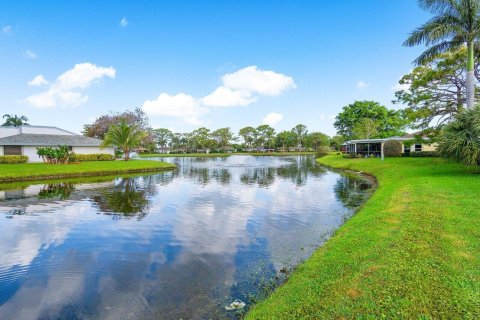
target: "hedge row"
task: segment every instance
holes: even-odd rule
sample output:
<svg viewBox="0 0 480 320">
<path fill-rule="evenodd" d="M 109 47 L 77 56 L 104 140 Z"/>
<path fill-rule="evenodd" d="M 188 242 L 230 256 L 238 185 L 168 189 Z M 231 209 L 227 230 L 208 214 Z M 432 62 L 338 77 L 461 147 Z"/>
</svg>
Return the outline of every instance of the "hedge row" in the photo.
<svg viewBox="0 0 480 320">
<path fill-rule="evenodd" d="M 72 162 L 95 161 L 112 161 L 116 159 L 115 155 L 108 154 L 104 153 L 88 154 L 75 154 L 71 153 L 69 161 Z"/>
<path fill-rule="evenodd" d="M 409 153 L 411 154 L 405 154 L 402 156 L 407 157 L 438 157 L 438 156 L 437 152 L 433 151 L 413 151 Z"/>
<path fill-rule="evenodd" d="M 0 156 L 0 164 L 14 164 L 25 163 L 28 161 L 28 157 L 23 155 L 2 155 L 4 156 Z"/>
</svg>

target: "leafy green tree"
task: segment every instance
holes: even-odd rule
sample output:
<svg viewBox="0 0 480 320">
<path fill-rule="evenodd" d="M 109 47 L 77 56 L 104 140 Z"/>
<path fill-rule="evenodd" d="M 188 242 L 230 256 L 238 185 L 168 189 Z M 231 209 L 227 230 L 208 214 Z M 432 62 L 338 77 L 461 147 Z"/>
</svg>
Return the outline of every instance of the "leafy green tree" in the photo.
<svg viewBox="0 0 480 320">
<path fill-rule="evenodd" d="M 306 126 L 302 124 L 298 124 L 291 130 L 296 136 L 297 146 L 302 147 L 304 146 L 304 140 L 306 136 L 308 133 L 307 127 Z"/>
<path fill-rule="evenodd" d="M 369 139 L 374 137 L 379 134 L 378 133 L 379 124 L 373 120 L 369 118 L 361 118 L 355 125 L 352 130 L 354 138 L 359 139 Z"/>
<path fill-rule="evenodd" d="M 269 148 L 273 147 L 275 140 L 275 129 L 270 126 L 266 124 L 262 125 L 261 125 L 256 128 L 257 135 L 256 140 L 257 138 L 257 145 L 260 146 Z"/>
<path fill-rule="evenodd" d="M 466 67 L 467 71 L 466 84 L 466 100 L 467 108 L 472 108 L 474 105 L 475 94 L 474 73 L 474 49 L 477 41 L 480 35 L 480 1 L 476 0 L 419 0 L 420 6 L 435 15 L 434 17 L 412 32 L 408 38 L 404 43 L 405 46 L 412 46 L 424 44 L 430 47 L 419 56 L 415 61 L 416 65 L 421 65 L 446 52 L 459 49 L 466 45 L 467 47 L 467 56 Z"/>
<path fill-rule="evenodd" d="M 441 54 L 435 58 L 417 67 L 409 73 L 403 76 L 399 83 L 402 88 L 395 93 L 396 99 L 393 103 L 407 105 L 406 114 L 413 123 L 413 127 L 424 130 L 428 128 L 436 129 L 449 122 L 457 113 L 462 111 L 465 105 L 466 77 L 466 67 L 464 62 L 467 56 L 467 51 L 465 47 L 458 50 Z M 480 79 L 480 71 L 479 64 L 475 63 L 475 68 L 476 84 Z M 479 94 L 478 87 L 476 87 L 476 98 Z"/>
<path fill-rule="evenodd" d="M 29 124 L 25 122 L 29 120 L 28 119 L 26 116 L 20 116 L 20 117 L 16 115 L 5 114 L 4 113 L 3 118 L 6 119 L 4 123 L 0 126 L 12 126 L 16 127 L 24 125 L 29 125 Z"/>
<path fill-rule="evenodd" d="M 215 139 L 220 147 L 224 147 L 228 146 L 229 143 L 235 139 L 234 135 L 229 127 L 225 127 L 227 128 L 222 128 L 218 129 L 213 132 L 212 133 L 212 138 Z"/>
<path fill-rule="evenodd" d="M 340 150 L 341 147 L 346 140 L 343 136 L 339 135 L 336 135 L 330 139 L 330 146 L 336 150 Z"/>
<path fill-rule="evenodd" d="M 355 101 L 354 103 L 343 107 L 343 111 L 337 115 L 334 125 L 338 133 L 348 139 L 352 139 L 354 135 L 353 129 L 361 119 L 368 118 L 374 121 L 379 125 L 378 132 L 379 133 L 371 138 L 387 138 L 393 136 L 400 136 L 404 134 L 403 130 L 408 123 L 408 119 L 405 116 L 403 110 L 390 110 L 374 101 Z"/>
<path fill-rule="evenodd" d="M 480 163 L 480 105 L 476 105 L 474 108 L 465 110 L 457 115 L 454 120 L 445 127 L 437 150 L 440 156 L 462 163 L 469 166 L 478 166 Z"/>
<path fill-rule="evenodd" d="M 124 118 L 117 124 L 112 124 L 109 130 L 106 135 L 102 145 L 104 146 L 115 146 L 122 150 L 124 154 L 125 161 L 129 161 L 129 154 L 132 149 L 139 146 L 146 134 L 144 130 L 140 129 L 138 125 L 130 125 Z"/>
<path fill-rule="evenodd" d="M 210 131 L 208 128 L 202 127 L 198 129 L 197 129 L 192 132 L 192 139 L 194 139 L 196 145 L 205 150 L 210 144 L 211 141 L 210 136 Z"/>
<path fill-rule="evenodd" d="M 294 147 L 296 142 L 296 135 L 291 131 L 283 131 L 276 135 L 276 146 L 281 148 L 284 149 L 292 147 Z"/>
<path fill-rule="evenodd" d="M 154 129 L 152 130 L 156 141 L 159 146 L 160 146 L 162 153 L 165 153 L 166 149 L 166 148 L 171 141 L 173 136 L 173 134 L 169 129 L 163 128 L 157 128 L 159 129 Z"/>
<path fill-rule="evenodd" d="M 318 150 L 320 146 L 329 146 L 329 138 L 327 135 L 320 132 L 312 132 L 308 134 L 307 135 L 305 139 L 305 146 L 309 148 L 314 148 L 312 149 Z"/>
<path fill-rule="evenodd" d="M 251 147 L 255 141 L 257 134 L 257 132 L 255 128 L 250 126 L 248 126 L 239 130 L 239 136 L 241 136 L 243 138 L 245 146 L 247 147 Z"/>
</svg>

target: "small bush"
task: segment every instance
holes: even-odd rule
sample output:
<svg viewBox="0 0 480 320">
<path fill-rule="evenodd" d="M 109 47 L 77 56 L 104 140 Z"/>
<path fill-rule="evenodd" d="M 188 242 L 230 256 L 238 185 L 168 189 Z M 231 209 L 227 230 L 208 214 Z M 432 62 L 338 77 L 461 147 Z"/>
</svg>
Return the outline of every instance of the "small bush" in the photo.
<svg viewBox="0 0 480 320">
<path fill-rule="evenodd" d="M 3 155 L 5 156 L 0 156 L 0 164 L 13 164 L 26 163 L 28 160 L 28 156 L 20 155 Z"/>
<path fill-rule="evenodd" d="M 401 142 L 397 140 L 387 140 L 384 144 L 384 156 L 387 157 L 400 157 L 402 156 L 403 146 Z"/>
<path fill-rule="evenodd" d="M 438 156 L 437 152 L 433 151 L 413 151 L 411 152 L 410 153 L 410 157 L 436 157 Z"/>
<path fill-rule="evenodd" d="M 95 161 L 112 161 L 116 159 L 115 155 L 108 154 L 104 153 L 98 153 L 94 154 L 72 154 L 69 161 L 74 162 Z"/>
<path fill-rule="evenodd" d="M 330 148 L 326 146 L 320 146 L 316 152 L 316 158 L 320 158 L 326 156 L 330 152 Z"/>
</svg>

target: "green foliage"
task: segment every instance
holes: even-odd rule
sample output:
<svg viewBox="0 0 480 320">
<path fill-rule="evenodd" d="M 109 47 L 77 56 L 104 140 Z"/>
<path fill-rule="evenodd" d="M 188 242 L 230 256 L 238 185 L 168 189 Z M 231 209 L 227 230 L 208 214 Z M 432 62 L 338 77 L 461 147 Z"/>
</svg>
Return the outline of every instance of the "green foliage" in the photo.
<svg viewBox="0 0 480 320">
<path fill-rule="evenodd" d="M 353 135 L 353 138 L 358 139 L 369 139 L 374 137 L 378 135 L 379 124 L 375 121 L 373 119 L 367 118 L 361 118 L 354 126 L 352 131 Z"/>
<path fill-rule="evenodd" d="M 16 115 L 5 114 L 4 113 L 3 118 L 6 119 L 4 123 L 0 126 L 13 126 L 15 127 L 23 125 L 27 125 L 29 124 L 25 122 L 28 121 L 28 118 L 24 116 L 20 116 L 20 117 Z"/>
<path fill-rule="evenodd" d="M 468 166 L 478 166 L 480 163 L 480 106 L 476 105 L 473 109 L 469 109 L 457 115 L 454 121 L 453 121 L 445 127 L 437 150 L 438 154 L 442 157 L 456 161 Z"/>
<path fill-rule="evenodd" d="M 117 124 L 112 124 L 103 141 L 103 146 L 115 146 L 123 151 L 125 161 L 129 161 L 129 154 L 132 149 L 139 146 L 146 134 L 144 130 L 140 129 L 139 125 L 133 124 L 129 124 L 124 118 Z"/>
<path fill-rule="evenodd" d="M 330 139 L 330 146 L 336 150 L 340 150 L 340 149 L 345 141 L 346 141 L 345 137 L 344 137 L 340 135 L 336 135 Z"/>
<path fill-rule="evenodd" d="M 325 156 L 328 155 L 331 150 L 330 147 L 326 146 L 319 146 L 317 150 L 315 156 L 316 158 L 320 158 Z"/>
<path fill-rule="evenodd" d="M 78 154 L 72 153 L 70 157 L 70 161 L 73 162 L 94 161 L 112 161 L 116 159 L 116 156 L 114 155 L 109 154 L 105 153 L 87 154 Z"/>
<path fill-rule="evenodd" d="M 307 128 L 306 126 L 302 124 L 298 124 L 294 128 L 293 127 L 291 131 L 295 134 L 297 142 L 297 146 L 303 147 L 305 138 L 307 136 L 308 132 Z"/>
<path fill-rule="evenodd" d="M 466 48 L 462 48 L 453 52 L 447 52 L 436 57 L 427 63 L 417 67 L 409 73 L 403 76 L 399 83 L 401 88 L 395 93 L 396 99 L 393 103 L 407 105 L 406 114 L 413 123 L 413 127 L 423 129 L 430 127 L 438 128 L 452 120 L 457 113 L 462 111 L 465 103 L 466 87 L 466 66 L 465 61 L 467 57 L 467 52 Z M 477 63 L 475 73 L 477 81 L 480 79 L 480 67 Z M 476 96 L 479 96 L 479 89 L 476 87 Z"/>
<path fill-rule="evenodd" d="M 334 125 L 338 133 L 348 139 L 352 139 L 354 136 L 354 129 L 362 119 L 367 118 L 375 122 L 378 126 L 377 133 L 370 138 L 386 138 L 394 136 L 400 136 L 404 134 L 403 129 L 407 126 L 408 122 L 402 110 L 390 110 L 374 101 L 355 101 L 354 103 L 344 107 L 342 112 L 337 115 Z"/>
<path fill-rule="evenodd" d="M 402 156 L 403 146 L 401 142 L 397 140 L 389 139 L 391 140 L 387 140 L 384 144 L 384 156 L 387 157 L 400 157 Z"/>
<path fill-rule="evenodd" d="M 438 157 L 438 153 L 435 151 L 411 151 L 409 156 L 412 157 Z"/>
<path fill-rule="evenodd" d="M 68 146 L 64 145 L 63 146 L 53 147 L 38 147 L 37 150 L 37 155 L 42 158 L 43 162 L 49 163 L 52 164 L 66 164 L 69 162 L 70 156 L 70 152 Z"/>
<path fill-rule="evenodd" d="M 0 156 L 0 164 L 16 164 L 25 163 L 28 161 L 28 157 L 23 155 L 2 155 L 4 156 Z"/>
</svg>

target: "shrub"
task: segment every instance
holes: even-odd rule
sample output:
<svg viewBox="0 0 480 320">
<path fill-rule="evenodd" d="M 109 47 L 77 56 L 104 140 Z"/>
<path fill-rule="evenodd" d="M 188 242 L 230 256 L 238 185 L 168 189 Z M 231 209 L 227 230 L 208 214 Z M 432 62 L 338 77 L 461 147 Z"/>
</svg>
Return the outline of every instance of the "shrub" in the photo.
<svg viewBox="0 0 480 320">
<path fill-rule="evenodd" d="M 0 156 L 0 164 L 14 164 L 25 163 L 28 161 L 28 157 L 23 155 L 3 155 L 5 156 Z"/>
<path fill-rule="evenodd" d="M 387 140 L 384 144 L 384 156 L 387 157 L 400 157 L 402 156 L 403 146 L 401 142 L 397 140 Z"/>
<path fill-rule="evenodd" d="M 433 151 L 413 151 L 411 152 L 410 153 L 410 157 L 436 157 L 438 156 L 437 152 Z"/>
<path fill-rule="evenodd" d="M 115 155 L 113 155 L 105 153 L 98 153 L 94 154 L 72 154 L 70 160 L 73 162 L 94 161 L 112 161 L 116 159 Z"/>
<path fill-rule="evenodd" d="M 316 154 L 316 158 L 320 158 L 326 156 L 332 150 L 329 147 L 325 146 L 321 146 L 317 149 Z"/>
<path fill-rule="evenodd" d="M 64 164 L 68 163 L 71 154 L 67 145 L 60 146 L 60 145 L 57 147 L 38 147 L 37 150 L 37 155 L 42 158 L 43 161 L 47 163 L 58 164 Z"/>
</svg>

